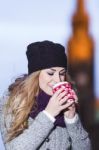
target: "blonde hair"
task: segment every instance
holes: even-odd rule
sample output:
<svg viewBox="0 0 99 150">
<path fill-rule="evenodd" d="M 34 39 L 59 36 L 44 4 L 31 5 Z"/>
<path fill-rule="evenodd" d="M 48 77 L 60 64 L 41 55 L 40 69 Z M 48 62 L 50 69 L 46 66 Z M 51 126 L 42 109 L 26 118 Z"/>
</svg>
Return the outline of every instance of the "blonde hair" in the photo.
<svg viewBox="0 0 99 150">
<path fill-rule="evenodd" d="M 28 123 L 27 121 L 31 110 L 34 105 L 35 107 L 35 96 L 38 94 L 39 90 L 39 77 L 40 71 L 37 71 L 31 74 L 32 75 L 26 76 L 26 75 L 22 77 L 15 80 L 15 84 L 14 82 L 9 88 L 9 97 L 7 102 L 5 106 L 5 118 L 9 113 L 11 116 L 11 118 L 13 118 L 11 122 L 10 127 L 8 130 L 7 135 L 7 141 L 10 141 L 17 136 L 22 133 L 24 129 L 28 128 Z M 5 125 L 6 123 L 6 117 L 5 119 Z"/>
</svg>

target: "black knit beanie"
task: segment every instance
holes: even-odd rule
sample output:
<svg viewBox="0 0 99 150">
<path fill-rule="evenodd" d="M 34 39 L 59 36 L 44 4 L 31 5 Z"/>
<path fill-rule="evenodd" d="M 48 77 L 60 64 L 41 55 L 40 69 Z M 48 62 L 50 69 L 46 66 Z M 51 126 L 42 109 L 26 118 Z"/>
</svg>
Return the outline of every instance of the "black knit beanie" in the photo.
<svg viewBox="0 0 99 150">
<path fill-rule="evenodd" d="M 52 67 L 65 67 L 63 68 L 67 69 L 67 58 L 65 52 L 65 48 L 60 44 L 49 41 L 44 41 L 40 42 L 36 42 L 32 43 L 27 46 L 27 50 L 26 53 L 28 61 L 28 74 L 30 74 L 36 71 L 49 68 Z"/>
</svg>

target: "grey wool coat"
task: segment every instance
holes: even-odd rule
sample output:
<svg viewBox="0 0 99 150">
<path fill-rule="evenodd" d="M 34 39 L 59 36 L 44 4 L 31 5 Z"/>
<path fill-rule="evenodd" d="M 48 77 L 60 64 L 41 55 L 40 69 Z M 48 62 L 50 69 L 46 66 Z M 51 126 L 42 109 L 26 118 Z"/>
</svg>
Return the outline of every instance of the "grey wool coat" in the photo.
<svg viewBox="0 0 99 150">
<path fill-rule="evenodd" d="M 28 128 L 24 130 L 24 132 L 17 137 L 15 138 L 11 141 L 7 143 L 5 143 L 6 135 L 7 130 L 6 129 L 4 125 L 4 114 L 2 110 L 1 109 L 0 118 L 0 128 L 3 140 L 5 144 L 5 148 L 7 150 L 70 150 L 70 146 L 71 148 L 71 150 L 91 150 L 91 146 L 90 141 L 88 135 L 88 133 L 84 130 L 80 121 L 80 119 L 79 119 L 74 123 L 70 124 L 66 123 L 66 128 L 64 128 L 57 126 L 55 129 L 53 122 L 42 112 L 39 113 L 35 119 L 29 118 L 28 121 Z M 7 125 L 9 126 L 11 117 L 8 117 L 7 121 Z"/>
</svg>

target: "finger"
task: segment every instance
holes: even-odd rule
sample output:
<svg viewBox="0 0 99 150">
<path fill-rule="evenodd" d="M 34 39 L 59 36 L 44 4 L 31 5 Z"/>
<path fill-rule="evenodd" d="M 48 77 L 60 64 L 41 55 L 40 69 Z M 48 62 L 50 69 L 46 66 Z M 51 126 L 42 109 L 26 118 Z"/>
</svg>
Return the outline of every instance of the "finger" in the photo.
<svg viewBox="0 0 99 150">
<path fill-rule="evenodd" d="M 68 102 L 70 103 L 67 103 L 63 105 L 60 106 L 60 109 L 63 110 L 67 108 L 73 104 L 73 102 Z"/>
<path fill-rule="evenodd" d="M 64 87 L 62 87 L 58 90 L 57 90 L 53 96 L 56 97 L 63 91 Z"/>
<path fill-rule="evenodd" d="M 71 98 L 68 97 L 67 103 L 68 102 L 75 102 L 75 100 Z"/>
<path fill-rule="evenodd" d="M 68 103 L 69 102 L 73 102 L 74 104 L 74 99 L 69 99 L 69 96 L 67 95 L 59 101 L 59 104 L 62 105 L 67 102 Z"/>
<path fill-rule="evenodd" d="M 59 105 L 62 105 L 68 101 L 68 96 L 65 96 L 64 98 L 59 101 Z"/>
<path fill-rule="evenodd" d="M 72 109 L 75 108 L 75 103 L 71 104 L 68 108 L 68 109 Z"/>
<path fill-rule="evenodd" d="M 75 108 L 75 104 L 73 103 L 74 104 L 70 104 L 72 105 L 68 107 L 68 110 L 74 110 Z"/>
<path fill-rule="evenodd" d="M 57 98 L 59 99 L 57 100 L 60 100 L 66 96 L 67 95 L 67 91 L 63 91 L 65 92 L 60 93 Z"/>
<path fill-rule="evenodd" d="M 75 103 L 78 103 L 78 98 L 74 90 L 71 90 L 72 96 L 74 97 Z"/>
</svg>

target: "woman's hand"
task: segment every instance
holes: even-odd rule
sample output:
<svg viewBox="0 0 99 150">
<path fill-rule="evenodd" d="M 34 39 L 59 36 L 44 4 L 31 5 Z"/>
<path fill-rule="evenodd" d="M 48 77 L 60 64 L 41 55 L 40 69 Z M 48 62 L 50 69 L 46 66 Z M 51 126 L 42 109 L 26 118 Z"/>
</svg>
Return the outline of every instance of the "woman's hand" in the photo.
<svg viewBox="0 0 99 150">
<path fill-rule="evenodd" d="M 62 88 L 60 89 L 59 90 L 55 92 L 55 95 L 54 93 L 52 97 L 51 97 L 47 106 L 45 109 L 48 113 L 54 117 L 58 115 L 61 111 L 65 110 L 70 106 L 75 103 L 73 101 L 67 102 L 68 98 L 68 96 L 66 96 L 67 92 L 66 91 L 62 92 L 63 90 L 63 88 Z M 65 113 L 64 111 L 64 115 L 69 116 L 67 114 L 67 110 Z M 71 112 L 72 112 L 71 108 L 70 111 Z"/>
<path fill-rule="evenodd" d="M 71 101 L 74 102 L 70 105 L 72 106 L 69 106 L 67 110 L 66 108 L 64 111 L 64 116 L 67 118 L 73 118 L 75 116 L 76 110 L 75 104 L 78 103 L 78 98 L 74 90 L 71 90 L 73 94 L 73 99 L 69 99 L 69 96 L 68 98 L 68 102 L 67 102 L 68 104 L 70 100 Z"/>
</svg>

